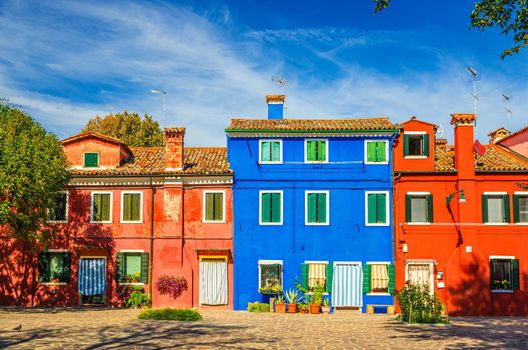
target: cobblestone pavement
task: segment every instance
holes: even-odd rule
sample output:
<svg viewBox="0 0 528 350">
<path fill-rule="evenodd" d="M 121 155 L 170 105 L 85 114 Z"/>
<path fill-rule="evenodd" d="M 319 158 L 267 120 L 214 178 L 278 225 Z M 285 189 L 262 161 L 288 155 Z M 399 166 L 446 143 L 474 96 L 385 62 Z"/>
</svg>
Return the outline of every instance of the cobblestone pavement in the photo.
<svg viewBox="0 0 528 350">
<path fill-rule="evenodd" d="M 24 310 L 0 309 L 0 348 L 65 349 L 172 349 L 394 349 L 528 349 L 528 318 L 457 318 L 448 326 L 410 326 L 399 323 L 393 316 L 381 315 L 364 315 L 346 311 L 331 315 L 256 314 L 244 312 L 202 310 L 203 321 L 188 323 L 169 321 L 149 321 L 137 320 L 137 310 L 79 309 L 48 309 Z M 22 328 L 19 332 L 12 329 L 21 324 Z"/>
</svg>

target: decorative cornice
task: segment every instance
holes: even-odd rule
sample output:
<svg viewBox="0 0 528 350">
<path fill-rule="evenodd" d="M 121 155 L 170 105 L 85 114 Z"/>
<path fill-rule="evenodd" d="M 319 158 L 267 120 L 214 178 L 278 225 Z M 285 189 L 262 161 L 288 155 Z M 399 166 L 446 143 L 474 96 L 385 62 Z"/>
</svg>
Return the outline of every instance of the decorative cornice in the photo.
<svg viewBox="0 0 528 350">
<path fill-rule="evenodd" d="M 361 137 L 384 136 L 390 137 L 398 130 L 390 130 L 370 131 L 366 132 L 360 131 L 345 131 L 341 132 L 331 131 L 308 131 L 304 132 L 294 131 L 262 130 L 256 131 L 234 131 L 232 130 L 227 132 L 227 135 L 232 138 L 257 137 L 279 137 L 283 138 L 288 137 L 320 137 L 324 134 L 324 137 Z"/>
</svg>

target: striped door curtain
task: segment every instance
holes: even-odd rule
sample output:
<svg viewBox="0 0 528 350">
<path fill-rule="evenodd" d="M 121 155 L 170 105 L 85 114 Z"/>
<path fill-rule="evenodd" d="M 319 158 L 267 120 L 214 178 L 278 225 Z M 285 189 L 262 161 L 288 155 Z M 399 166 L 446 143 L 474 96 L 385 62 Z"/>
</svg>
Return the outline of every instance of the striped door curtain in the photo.
<svg viewBox="0 0 528 350">
<path fill-rule="evenodd" d="M 429 284 L 430 282 L 430 268 L 429 264 L 410 264 L 407 266 L 408 270 L 408 278 L 412 284 Z"/>
<path fill-rule="evenodd" d="M 356 264 L 339 264 L 334 267 L 332 295 L 332 305 L 336 307 L 362 307 L 362 287 L 363 279 L 361 266 Z"/>
<path fill-rule="evenodd" d="M 308 287 L 311 289 L 316 286 L 317 282 L 319 282 L 321 286 L 325 287 L 326 273 L 326 264 L 314 263 L 310 263 L 308 266 Z"/>
<path fill-rule="evenodd" d="M 83 258 L 79 260 L 78 281 L 78 287 L 80 295 L 90 296 L 104 294 L 106 291 L 106 261 L 102 258 Z"/>
<path fill-rule="evenodd" d="M 228 302 L 227 277 L 227 263 L 225 260 L 213 259 L 205 259 L 200 262 L 200 304 L 213 305 L 226 305 Z"/>
</svg>

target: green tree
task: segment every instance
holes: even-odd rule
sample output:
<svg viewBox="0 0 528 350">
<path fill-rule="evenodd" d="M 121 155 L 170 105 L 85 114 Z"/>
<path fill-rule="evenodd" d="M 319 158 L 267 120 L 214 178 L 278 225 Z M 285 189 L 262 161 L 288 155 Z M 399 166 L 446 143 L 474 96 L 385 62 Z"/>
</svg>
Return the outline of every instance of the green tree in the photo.
<svg viewBox="0 0 528 350">
<path fill-rule="evenodd" d="M 48 212 L 55 209 L 57 196 L 69 182 L 68 163 L 59 140 L 55 135 L 47 132 L 27 114 L 6 101 L 0 99 L 0 238 L 0 255 L 4 264 L 3 273 L 15 275 L 10 280 L 12 290 L 18 293 L 25 293 L 19 284 L 32 282 L 33 292 L 35 287 L 35 253 L 48 245 L 57 230 L 46 222 Z M 22 247 L 22 253 L 6 255 L 6 250 L 15 246 Z M 13 271 L 13 265 L 20 268 L 18 272 Z M 19 258 L 18 262 L 14 263 L 14 258 Z M 32 272 L 34 278 L 29 278 Z"/>
<path fill-rule="evenodd" d="M 125 109 L 122 113 L 110 114 L 104 117 L 97 116 L 89 120 L 82 132 L 95 131 L 119 139 L 130 146 L 142 146 L 147 147 L 163 145 L 163 133 L 157 121 L 154 121 L 150 115 L 146 114 L 141 118 L 138 113 L 130 113 Z"/>
<path fill-rule="evenodd" d="M 482 31 L 488 28 L 495 27 L 499 28 L 502 34 L 507 35 L 512 35 L 513 46 L 503 51 L 501 55 L 502 59 L 514 53 L 519 53 L 521 49 L 528 45 L 528 2 L 525 0 L 481 0 L 475 2 L 474 8 L 470 16 L 471 23 L 470 28 L 478 29 Z M 374 0 L 375 4 L 375 14 L 387 8 L 391 0 Z"/>
</svg>

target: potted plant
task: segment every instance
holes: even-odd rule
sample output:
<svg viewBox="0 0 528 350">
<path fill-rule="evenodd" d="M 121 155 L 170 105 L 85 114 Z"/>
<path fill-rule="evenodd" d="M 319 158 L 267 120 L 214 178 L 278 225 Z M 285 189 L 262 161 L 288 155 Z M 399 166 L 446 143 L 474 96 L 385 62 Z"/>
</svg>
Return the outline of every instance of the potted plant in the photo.
<svg viewBox="0 0 528 350">
<path fill-rule="evenodd" d="M 324 314 L 329 314 L 331 309 L 330 305 L 329 304 L 329 300 L 326 298 L 325 298 L 322 303 L 321 309 Z"/>
<path fill-rule="evenodd" d="M 299 313 L 306 314 L 310 313 L 309 312 L 309 304 L 306 302 L 302 302 L 297 304 L 297 307 L 299 311 Z"/>
<path fill-rule="evenodd" d="M 272 295 L 276 295 L 282 293 L 282 287 L 279 285 L 268 285 L 268 286 L 260 288 L 259 289 L 259 293 L 263 294 Z"/>
<path fill-rule="evenodd" d="M 284 297 L 282 294 L 278 294 L 276 299 L 275 300 L 275 312 L 278 313 L 285 313 L 286 311 L 286 302 Z"/>
<path fill-rule="evenodd" d="M 132 274 L 131 278 L 133 282 L 134 283 L 138 283 L 140 279 L 141 275 L 140 272 L 138 272 L 133 274 Z"/>
<path fill-rule="evenodd" d="M 296 313 L 297 309 L 298 295 L 298 291 L 291 289 L 289 289 L 285 294 L 286 300 L 288 301 L 287 312 L 290 313 Z"/>
<path fill-rule="evenodd" d="M 60 283 L 60 278 L 58 277 L 52 277 L 51 280 L 52 283 Z"/>
<path fill-rule="evenodd" d="M 318 314 L 320 311 L 321 305 L 323 300 L 324 292 L 324 286 L 317 281 L 316 285 L 313 287 L 312 294 L 310 300 L 310 313 L 314 314 Z"/>
</svg>

